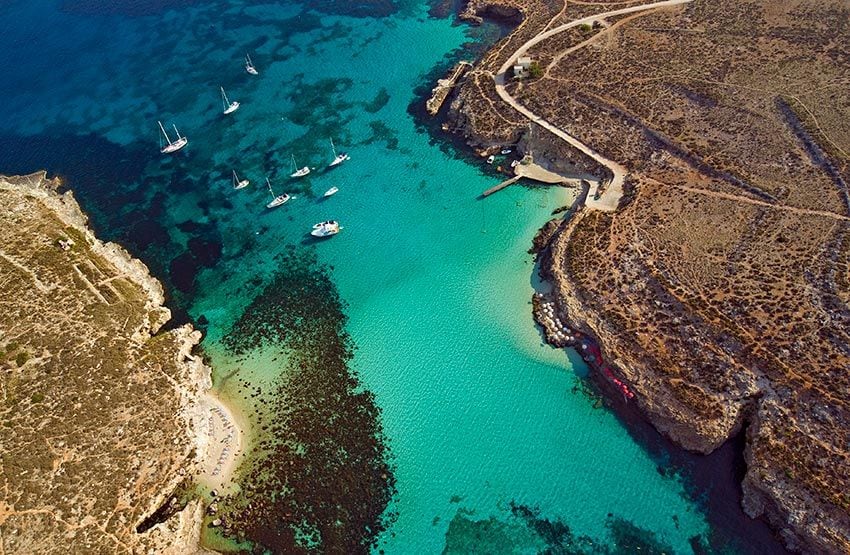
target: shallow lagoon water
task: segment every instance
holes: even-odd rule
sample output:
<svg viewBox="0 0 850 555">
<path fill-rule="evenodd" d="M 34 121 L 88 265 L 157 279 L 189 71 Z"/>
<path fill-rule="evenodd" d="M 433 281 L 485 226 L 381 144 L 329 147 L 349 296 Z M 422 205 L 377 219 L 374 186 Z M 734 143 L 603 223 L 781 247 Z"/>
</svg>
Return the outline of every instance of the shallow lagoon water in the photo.
<svg viewBox="0 0 850 555">
<path fill-rule="evenodd" d="M 536 229 L 570 199 L 564 190 L 513 187 L 482 201 L 477 195 L 498 180 L 419 129 L 407 109 L 426 76 L 437 64 L 447 67 L 469 37 L 469 29 L 427 16 L 426 5 L 375 3 L 391 14 L 381 18 L 335 16 L 333 2 L 321 3 L 322 13 L 300 3 L 198 2 L 138 14 L 130 9 L 99 13 L 68 3 L 14 1 L 2 26 L 14 46 L 0 55 L 0 66 L 11 78 L 2 86 L 8 114 L 0 123 L 3 143 L 0 171 L 13 172 L 47 168 L 64 173 L 101 236 L 124 243 L 166 280 L 173 305 L 210 323 L 203 343 L 215 366 L 217 385 L 228 399 L 239 399 L 230 376 L 237 372 L 261 382 L 277 369 L 262 353 L 238 365 L 224 353 L 219 341 L 275 268 L 274 255 L 290 245 L 317 250 L 319 261 L 328 265 L 347 309 L 349 332 L 357 349 L 352 365 L 380 408 L 397 481 L 397 494 L 389 510 L 398 516 L 377 544 L 388 553 L 474 551 L 491 541 L 508 552 L 532 552 L 557 547 L 557 542 L 521 518 L 511 506 L 535 507 L 537 522 L 564 523 L 576 537 L 611 550 L 616 522 L 627 522 L 677 552 L 692 552 L 692 538 L 710 533 L 702 506 L 688 496 L 677 472 L 663 472 L 614 417 L 575 387 L 587 370 L 579 360 L 543 345 L 531 317 L 533 258 L 526 252 Z M 158 154 L 156 119 L 177 123 L 191 142 L 180 155 L 165 159 Z M 316 243 L 306 236 L 314 221 L 339 219 L 345 230 L 331 240 Z M 299 197 L 275 211 L 265 210 L 267 175 L 278 192 L 287 191 Z M 331 157 L 329 137 L 353 159 L 330 172 L 322 169 Z M 289 181 L 291 156 L 318 169 L 303 181 Z M 243 106 L 228 118 L 220 114 L 219 84 Z M 231 167 L 253 182 L 245 191 L 230 190 Z M 261 74 L 255 78 L 243 72 L 241 56 L 249 50 Z M 341 189 L 333 198 L 318 200 L 331 185 Z"/>
</svg>

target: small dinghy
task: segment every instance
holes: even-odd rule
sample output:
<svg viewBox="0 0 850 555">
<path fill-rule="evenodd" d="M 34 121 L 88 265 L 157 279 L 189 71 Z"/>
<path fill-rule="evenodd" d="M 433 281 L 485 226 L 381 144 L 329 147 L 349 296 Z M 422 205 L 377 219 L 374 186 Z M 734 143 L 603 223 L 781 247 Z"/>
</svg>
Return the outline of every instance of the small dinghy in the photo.
<svg viewBox="0 0 850 555">
<path fill-rule="evenodd" d="M 490 155 L 487 159 L 486 162 L 489 164 L 493 164 L 495 160 L 495 156 L 494 155 Z"/>
<path fill-rule="evenodd" d="M 323 195 L 323 197 L 329 197 L 337 193 L 339 189 L 338 188 L 334 186 L 327 190 Z"/>
</svg>

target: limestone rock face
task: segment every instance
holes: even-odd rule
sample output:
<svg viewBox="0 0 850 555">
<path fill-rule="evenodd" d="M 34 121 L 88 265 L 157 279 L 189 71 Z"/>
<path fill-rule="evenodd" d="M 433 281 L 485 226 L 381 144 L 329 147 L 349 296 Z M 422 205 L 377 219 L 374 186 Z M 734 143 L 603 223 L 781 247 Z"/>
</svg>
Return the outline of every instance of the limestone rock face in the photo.
<svg viewBox="0 0 850 555">
<path fill-rule="evenodd" d="M 66 553 L 70 547 L 86 553 L 155 552 L 189 553 L 196 549 L 198 533 L 192 511 L 200 510 L 192 503 L 180 516 L 139 535 L 137 525 L 161 505 L 188 473 L 195 472 L 197 407 L 201 393 L 209 386 L 209 369 L 190 352 L 201 336 L 189 326 L 157 333 L 170 316 L 160 283 L 149 274 L 147 267 L 116 244 L 100 242 L 86 226 L 86 219 L 70 192 L 57 193 L 58 182 L 42 173 L 19 177 L 0 177 L 0 303 L 0 413 L 4 422 L 0 430 L 0 550 L 4 553 Z"/>
</svg>

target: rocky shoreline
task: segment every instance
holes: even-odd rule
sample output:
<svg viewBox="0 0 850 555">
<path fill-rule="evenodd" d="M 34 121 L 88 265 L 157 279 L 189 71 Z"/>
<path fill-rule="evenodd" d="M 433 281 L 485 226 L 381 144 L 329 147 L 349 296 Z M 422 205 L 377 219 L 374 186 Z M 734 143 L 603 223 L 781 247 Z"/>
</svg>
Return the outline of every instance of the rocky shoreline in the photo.
<svg viewBox="0 0 850 555">
<path fill-rule="evenodd" d="M 0 437 L 6 451 L 0 475 L 7 487 L 0 499 L 0 525 L 4 553 L 23 552 L 61 553 L 69 541 L 93 551 L 114 549 L 117 541 L 127 550 L 179 553 L 197 552 L 203 508 L 200 500 L 191 500 L 178 515 L 139 534 L 137 527 L 171 498 L 199 470 L 206 440 L 201 430 L 210 406 L 205 395 L 211 386 L 210 369 L 192 352 L 202 337 L 190 324 L 166 331 L 161 328 L 171 317 L 160 282 L 150 275 L 147 267 L 117 244 L 100 242 L 87 226 L 87 219 L 70 191 L 59 194 L 60 182 L 41 173 L 17 177 L 0 177 L 3 217 L 17 223 L 16 235 L 5 235 L 0 250 L 0 275 L 6 276 L 4 294 L 13 295 L 25 316 L 18 320 L 0 320 L 0 344 L 30 354 L 3 368 L 2 382 L 7 402 L 7 425 Z M 49 447 L 42 455 L 26 434 L 33 434 Z M 31 519 L 38 511 L 57 515 L 55 519 Z M 112 506 L 112 515 L 107 519 L 95 507 Z M 31 468 L 22 463 L 18 450 L 26 450 Z M 9 277 L 18 275 L 18 289 L 9 285 Z M 73 325 L 54 327 L 54 321 L 67 321 Z M 33 276 L 35 288 L 27 284 L 27 275 Z M 63 400 L 77 400 L 71 407 Z"/>
<path fill-rule="evenodd" d="M 840 505 L 850 500 L 822 499 L 801 483 L 796 472 L 767 456 L 774 444 L 778 416 L 786 412 L 781 394 L 758 372 L 744 371 L 729 378 L 737 385 L 729 391 L 696 381 L 672 380 L 654 370 L 655 362 L 647 348 L 624 344 L 626 322 L 608 320 L 601 312 L 592 309 L 568 270 L 569 258 L 577 255 L 568 248 L 578 229 L 598 225 L 607 229 L 615 216 L 589 212 L 580 205 L 568 219 L 549 221 L 534 240 L 542 277 L 553 285 L 553 293 L 534 295 L 534 319 L 541 327 L 548 342 L 557 347 L 574 346 L 595 371 L 598 383 L 607 391 L 633 401 L 653 427 L 680 446 L 692 452 L 711 453 L 744 430 L 747 438 L 745 457 L 748 470 L 744 478 L 742 505 L 748 516 L 767 518 L 788 548 L 800 552 L 843 552 L 850 548 L 850 513 Z M 534 32 L 521 26 L 476 63 L 478 75 L 470 75 L 457 86 L 444 128 L 462 138 L 471 148 L 482 152 L 504 144 L 518 145 L 521 152 L 533 149 L 537 158 L 541 152 L 553 168 L 565 163 L 605 178 L 605 169 L 540 133 L 532 138 L 523 119 L 505 104 L 496 118 L 491 112 L 500 104 L 492 89 L 492 77 L 480 75 L 504 62 L 500 56 Z M 491 15 L 527 24 L 537 8 L 545 13 L 542 2 L 503 0 L 471 1 L 464 6 L 459 17 L 474 24 Z M 725 345 L 730 340 L 692 335 L 681 340 L 697 349 L 699 343 Z M 821 458 L 815 465 L 841 465 L 841 454 L 830 462 Z M 678 325 L 692 326 L 687 313 L 681 312 Z M 635 185 L 631 185 L 621 206 L 632 201 Z M 748 363 L 730 356 L 728 366 Z M 843 465 L 849 465 L 845 452 Z M 662 296 L 660 303 L 671 303 Z"/>
</svg>

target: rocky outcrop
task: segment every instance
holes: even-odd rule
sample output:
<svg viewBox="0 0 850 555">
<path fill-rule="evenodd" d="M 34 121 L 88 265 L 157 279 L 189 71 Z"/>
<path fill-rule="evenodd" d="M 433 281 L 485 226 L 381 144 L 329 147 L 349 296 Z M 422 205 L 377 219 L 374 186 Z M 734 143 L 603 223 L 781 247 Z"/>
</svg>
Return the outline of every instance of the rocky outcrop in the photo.
<svg viewBox="0 0 850 555">
<path fill-rule="evenodd" d="M 790 73 L 787 59 L 818 60 L 818 74 L 835 81 L 847 78 L 845 33 L 828 6 L 814 1 L 788 7 L 767 1 L 696 0 L 684 8 L 647 12 L 646 17 L 621 19 L 601 32 L 589 47 L 571 48 L 588 37 L 580 30 L 541 42 L 530 53 L 545 64 L 545 78 L 507 84 L 512 96 L 529 110 L 629 169 L 628 190 L 615 215 L 580 210 L 554 232 L 548 224 L 549 248 L 540 253 L 541 272 L 554 283 L 554 294 L 535 301 L 535 316 L 552 342 L 581 337 L 601 381 L 628 393 L 656 428 L 687 449 L 708 453 L 746 426 L 748 440 L 743 505 L 750 516 L 766 516 L 791 549 L 805 552 L 850 553 L 850 401 L 846 369 L 850 367 L 850 315 L 847 268 L 850 233 L 847 226 L 847 142 L 840 123 L 848 118 L 844 97 L 812 88 L 806 61 Z M 525 0 L 518 8 L 525 19 L 476 64 L 451 105 L 448 127 L 478 150 L 515 143 L 551 168 L 568 161 L 602 177 L 583 156 L 546 145 L 545 133 L 528 133 L 528 123 L 495 95 L 492 77 L 509 55 L 561 15 L 575 19 L 606 10 L 603 5 L 571 5 L 561 14 L 544 0 Z M 820 56 L 828 46 L 837 45 L 831 57 Z M 643 63 L 650 51 L 655 61 L 651 67 Z M 729 24 L 734 20 L 747 22 L 744 28 Z"/>
<path fill-rule="evenodd" d="M 157 509 L 196 471 L 199 461 L 199 431 L 203 418 L 203 394 L 210 384 L 210 370 L 191 352 L 202 336 L 188 325 L 170 331 L 159 331 L 170 318 L 160 283 L 149 274 L 147 267 L 116 244 L 100 242 L 86 225 L 86 218 L 70 192 L 58 193 L 59 182 L 41 173 L 19 177 L 0 177 L 0 274 L 4 303 L 0 316 L 0 389 L 5 402 L 0 409 L 5 425 L 0 431 L 3 450 L 0 468 L 0 540 L 3 553 L 65 553 L 71 545 L 85 552 L 146 551 L 184 553 L 197 551 L 197 501 L 175 519 L 156 526 L 144 535 L 136 532 L 138 524 Z"/>
<path fill-rule="evenodd" d="M 463 20 L 474 25 L 478 25 L 482 23 L 484 19 L 489 19 L 507 23 L 519 24 L 523 18 L 523 2 L 515 0 L 469 0 L 466 4 L 465 8 L 460 12 L 459 17 Z"/>
<path fill-rule="evenodd" d="M 770 380 L 769 373 L 756 362 L 750 365 L 738 365 L 723 386 L 700 382 L 683 383 L 658 366 L 657 353 L 635 343 L 634 332 L 620 327 L 623 322 L 603 316 L 597 308 L 599 299 L 591 300 L 570 274 L 569 260 L 575 256 L 574 242 L 588 239 L 574 236 L 584 217 L 608 217 L 581 211 L 554 231 L 550 221 L 540 234 L 550 240 L 540 254 L 541 274 L 555 286 L 545 302 L 552 302 L 548 313 L 557 315 L 567 326 L 561 336 L 554 336 L 543 321 L 548 340 L 555 346 L 577 343 L 576 337 L 588 337 L 599 349 L 599 359 L 592 366 L 600 370 L 599 379 L 604 383 L 613 382 L 636 394 L 632 399 L 658 430 L 686 449 L 708 454 L 747 426 L 747 445 L 745 456 L 748 468 L 743 484 L 742 503 L 746 513 L 753 518 L 764 516 L 777 530 L 788 548 L 800 552 L 844 553 L 850 548 L 850 514 L 846 509 L 849 498 L 829 498 L 805 481 L 797 459 L 788 457 L 786 448 L 800 449 L 793 454 L 815 468 L 826 469 L 841 483 L 847 482 L 847 455 L 833 436 L 824 435 L 826 429 L 809 420 L 812 416 L 841 431 L 847 425 L 843 408 L 819 402 L 815 410 L 807 409 L 792 416 L 788 407 L 795 405 L 795 393 Z M 695 337 L 705 350 L 712 350 L 720 338 Z M 810 454 L 812 447 L 801 442 L 821 442 L 818 459 Z M 687 310 L 678 314 L 681 326 L 686 326 Z M 730 356 L 718 366 L 736 364 L 735 356 Z"/>
</svg>

